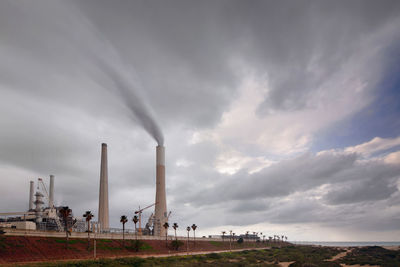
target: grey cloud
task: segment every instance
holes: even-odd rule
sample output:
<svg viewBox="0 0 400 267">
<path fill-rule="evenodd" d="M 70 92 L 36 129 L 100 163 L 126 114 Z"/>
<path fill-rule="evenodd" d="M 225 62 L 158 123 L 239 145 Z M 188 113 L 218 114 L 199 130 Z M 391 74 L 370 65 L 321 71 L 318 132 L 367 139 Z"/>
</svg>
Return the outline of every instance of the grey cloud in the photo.
<svg viewBox="0 0 400 267">
<path fill-rule="evenodd" d="M 119 227 L 118 217 L 124 213 L 131 216 L 133 207 L 154 202 L 154 143 L 138 125 L 140 121 L 132 117 L 124 102 L 110 87 L 110 81 L 88 55 L 103 54 L 105 58 L 114 60 L 93 30 L 98 29 L 102 39 L 120 53 L 122 64 L 134 70 L 143 87 L 143 98 L 147 99 L 166 136 L 168 208 L 173 210 L 173 220 L 187 224 L 196 223 L 203 227 L 230 224 L 240 225 L 266 222 L 279 223 L 307 223 L 313 221 L 347 226 L 369 217 L 368 210 L 380 218 L 387 229 L 393 229 L 399 217 L 384 208 L 390 205 L 396 209 L 399 205 L 398 191 L 393 184 L 399 176 L 399 168 L 371 162 L 368 168 L 358 164 L 357 154 L 305 154 L 276 164 L 253 174 L 244 169 L 232 176 L 219 173 L 215 170 L 215 160 L 223 149 L 211 141 L 189 145 L 188 141 L 196 130 L 214 127 L 237 95 L 237 89 L 243 78 L 238 61 L 259 75 L 267 75 L 271 87 L 259 109 L 259 116 L 272 111 L 287 111 L 311 107 L 308 99 L 318 93 L 318 88 L 357 53 L 358 44 L 379 31 L 399 14 L 399 1 L 353 1 L 345 4 L 331 1 L 298 1 L 294 2 L 244 1 L 107 1 L 46 1 L 29 2 L 2 1 L 0 5 L 0 93 L 0 159 L 2 166 L 12 166 L 12 170 L 2 171 L 2 181 L 13 179 L 17 181 L 11 188 L 12 196 L 1 187 L 2 196 L 10 197 L 14 210 L 24 208 L 26 200 L 16 196 L 27 196 L 27 181 L 33 177 L 55 173 L 57 201 L 70 205 L 78 216 L 87 209 L 97 210 L 100 142 L 109 143 L 109 160 L 112 226 Z M 371 219 L 364 229 L 380 229 L 378 222 Z M 398 39 L 395 31 L 392 40 L 382 39 L 382 47 Z M 247 156 L 261 155 L 255 148 L 246 152 Z M 177 166 L 176 162 L 182 159 L 188 161 L 189 166 Z M 10 208 L 5 201 L 0 201 L 0 209 Z M 314 191 L 319 192 L 320 200 L 313 198 Z M 316 73 L 306 67 L 316 67 Z M 336 218 L 346 218 L 339 224 Z"/>
<path fill-rule="evenodd" d="M 331 204 L 340 204 L 361 202 L 368 201 L 373 201 L 385 199 L 389 198 L 392 194 L 398 191 L 397 186 L 393 182 L 389 182 L 383 178 L 384 179 L 379 179 L 364 181 L 357 181 L 343 184 L 334 189 L 329 192 L 326 197 L 327 202 Z"/>
<path fill-rule="evenodd" d="M 236 202 L 232 208 L 231 207 L 230 212 L 234 213 L 238 212 L 246 214 L 246 213 L 253 212 L 258 212 L 267 210 L 269 207 L 268 203 L 262 199 L 251 199 L 253 200 L 245 201 L 240 201 Z"/>
<path fill-rule="evenodd" d="M 393 224 L 397 220 L 390 220 L 391 214 L 387 211 L 376 206 L 384 207 L 395 200 L 399 192 L 396 184 L 400 176 L 400 167 L 386 164 L 379 160 L 372 160 L 367 163 L 358 160 L 358 155 L 354 154 L 331 152 L 326 152 L 316 155 L 308 153 L 289 160 L 282 161 L 253 174 L 249 174 L 245 171 L 241 171 L 230 177 L 225 177 L 215 174 L 215 180 L 212 187 L 205 189 L 200 189 L 196 187 L 187 187 L 186 192 L 173 201 L 177 204 L 183 202 L 198 207 L 222 208 L 228 212 L 223 218 L 229 218 L 230 222 L 236 225 L 245 225 L 250 222 L 255 223 L 267 222 L 274 223 L 308 223 L 317 222 L 336 227 L 349 227 L 369 216 L 368 211 L 380 213 L 381 219 L 393 228 Z M 246 214 L 246 220 L 235 220 L 231 218 L 238 212 Z M 371 221 L 370 225 L 365 223 L 362 229 L 375 229 L 379 228 L 378 224 Z M 338 219 L 347 218 L 343 221 Z"/>
<path fill-rule="evenodd" d="M 400 11 L 400 4 L 396 1 L 385 1 L 384 3 L 355 1 L 344 3 L 325 1 L 297 1 L 289 6 L 281 3 L 270 7 L 268 2 L 261 2 L 258 7 L 254 6 L 245 10 L 254 14 L 263 15 L 265 19 L 251 21 L 249 29 L 253 32 L 248 37 L 253 41 L 255 53 L 251 54 L 258 64 L 267 72 L 271 87 L 264 101 L 258 108 L 260 114 L 265 114 L 270 110 L 291 110 L 307 108 L 312 108 L 313 103 L 309 102 L 313 94 L 317 94 L 323 84 L 331 77 L 337 74 L 356 52 L 360 50 L 362 44 L 368 42 L 370 37 L 375 34 L 388 23 L 396 23 L 395 19 Z M 371 74 L 369 78 L 364 77 L 370 84 L 369 90 L 374 89 L 375 77 Z M 385 44 L 379 40 L 379 45 L 391 45 L 391 42 Z M 399 40 L 399 34 L 397 30 L 395 39 Z M 285 17 L 285 21 L 280 20 Z"/>
<path fill-rule="evenodd" d="M 155 12 L 159 9 L 150 10 L 145 6 L 140 10 L 136 5 L 142 6 L 137 2 L 112 3 L 112 8 L 108 8 L 108 2 L 93 4 L 80 2 L 75 5 L 60 1 L 44 5 L 16 4 L 7 1 L 3 4 L 1 18 L 3 31 L 6 35 L 4 50 L 0 55 L 11 64 L 2 68 L 1 74 L 10 85 L 19 89 L 35 88 L 35 94 L 61 101 L 70 100 L 68 104 L 81 107 L 85 110 L 92 106 L 92 112 L 97 114 L 99 105 L 111 99 L 108 105 L 112 109 L 116 109 L 115 95 L 107 93 L 102 87 L 104 78 L 93 76 L 96 66 L 91 62 L 90 55 L 99 54 L 112 61 L 107 43 L 116 49 L 123 59 L 123 64 L 133 66 L 144 87 L 143 93 L 154 109 L 157 117 L 161 118 L 163 126 L 168 122 L 187 123 L 196 127 L 210 126 L 217 122 L 225 107 L 230 102 L 236 89 L 236 78 L 226 62 L 230 58 L 220 53 L 219 44 L 214 43 L 214 49 L 204 49 L 200 39 L 195 31 L 186 31 L 194 37 L 186 41 L 171 36 L 174 30 L 178 30 L 176 14 L 151 16 L 145 12 Z M 185 27 L 203 25 L 195 20 L 202 18 L 198 15 L 192 23 L 187 22 Z M 67 84 L 60 86 L 60 78 L 68 80 Z M 182 26 L 177 36 L 183 36 L 185 32 Z M 145 23 L 150 17 L 159 22 Z M 58 83 L 56 88 L 44 85 Z M 141 11 L 133 16 L 130 12 Z M 118 16 L 111 16 L 114 12 L 118 12 Z M 219 68 L 215 62 L 223 64 Z M 91 7 L 84 9 L 86 3 Z M 207 30 L 202 27 L 201 31 Z"/>
<path fill-rule="evenodd" d="M 265 198 L 270 197 L 285 196 L 298 191 L 303 191 L 330 182 L 335 182 L 342 181 L 348 178 L 339 176 L 338 175 L 345 170 L 352 167 L 356 159 L 356 154 L 337 155 L 329 154 L 325 154 L 314 156 L 311 154 L 305 154 L 293 159 L 282 161 L 253 174 L 248 174 L 245 169 L 237 173 L 228 180 L 224 180 L 216 185 L 214 190 L 204 190 L 198 195 L 194 195 L 191 199 L 194 203 L 201 204 L 223 201 L 228 201 L 232 199 L 251 199 L 261 197 Z M 218 192 L 218 188 L 227 188 L 221 192 Z M 206 196 L 200 199 L 199 195 Z M 338 176 L 336 180 L 332 179 Z"/>
</svg>

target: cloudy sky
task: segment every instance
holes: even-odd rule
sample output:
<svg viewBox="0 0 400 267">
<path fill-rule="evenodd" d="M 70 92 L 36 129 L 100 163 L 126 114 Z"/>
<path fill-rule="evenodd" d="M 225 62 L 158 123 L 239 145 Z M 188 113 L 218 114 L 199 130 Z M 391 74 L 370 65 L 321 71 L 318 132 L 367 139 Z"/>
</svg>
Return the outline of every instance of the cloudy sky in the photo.
<svg viewBox="0 0 400 267">
<path fill-rule="evenodd" d="M 89 209 L 97 216 L 101 142 L 108 143 L 109 162 L 110 224 L 120 228 L 119 216 L 125 214 L 131 218 L 136 207 L 153 203 L 155 195 L 155 146 L 163 137 L 166 148 L 166 173 L 168 209 L 172 211 L 171 222 L 178 222 L 182 234 L 185 226 L 197 223 L 200 236 L 232 230 L 238 234 L 248 231 L 263 232 L 267 235 L 284 234 L 291 240 L 359 241 L 400 240 L 400 1 L 189 1 L 185 0 L 149 1 L 97 1 L 3 0 L 0 4 L 0 182 L 0 211 L 22 211 L 28 208 L 29 181 L 52 174 L 56 176 L 56 204 L 70 206 L 77 217 Z"/>
</svg>

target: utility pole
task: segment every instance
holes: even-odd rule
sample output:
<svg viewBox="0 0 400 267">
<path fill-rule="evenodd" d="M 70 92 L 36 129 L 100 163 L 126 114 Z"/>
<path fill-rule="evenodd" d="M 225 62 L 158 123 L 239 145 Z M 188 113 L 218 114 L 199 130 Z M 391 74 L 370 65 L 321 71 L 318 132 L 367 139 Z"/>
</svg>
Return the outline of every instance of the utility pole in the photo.
<svg viewBox="0 0 400 267">
<path fill-rule="evenodd" d="M 93 229 L 94 227 L 93 231 L 94 229 L 94 259 L 96 259 L 96 232 L 98 227 L 96 227 L 96 224 L 93 224 Z"/>
<path fill-rule="evenodd" d="M 230 236 L 229 241 L 230 239 L 229 243 L 230 247 L 230 252 L 232 248 L 231 249 L 232 235 L 232 230 L 230 230 Z"/>
</svg>

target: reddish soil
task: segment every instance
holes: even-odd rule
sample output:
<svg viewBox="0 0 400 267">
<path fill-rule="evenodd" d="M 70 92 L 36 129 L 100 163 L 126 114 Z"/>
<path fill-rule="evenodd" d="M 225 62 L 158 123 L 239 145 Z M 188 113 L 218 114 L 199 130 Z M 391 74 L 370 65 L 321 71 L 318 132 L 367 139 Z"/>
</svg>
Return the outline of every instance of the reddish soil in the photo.
<svg viewBox="0 0 400 267">
<path fill-rule="evenodd" d="M 88 244 L 87 239 L 71 239 L 67 250 L 65 244 L 65 239 L 61 238 L 46 237 L 1 236 L 0 239 L 0 264 L 24 262 L 84 259 L 88 259 L 93 258 L 93 240 L 90 241 L 90 250 L 86 249 Z M 186 240 L 181 248 L 177 251 L 166 247 L 166 242 L 159 240 L 143 240 L 144 245 L 139 252 L 135 252 L 133 248 L 129 247 L 131 240 L 126 240 L 124 248 L 122 244 L 122 240 L 96 240 L 96 256 L 99 258 L 152 255 L 165 254 L 173 254 L 179 252 L 186 252 Z M 202 240 L 195 243 L 192 241 L 189 242 L 189 252 L 199 251 L 206 251 L 229 250 L 229 241 L 221 242 Z M 242 244 L 232 243 L 232 249 L 251 248 L 259 248 L 268 244 L 263 243 L 246 242 Z"/>
</svg>

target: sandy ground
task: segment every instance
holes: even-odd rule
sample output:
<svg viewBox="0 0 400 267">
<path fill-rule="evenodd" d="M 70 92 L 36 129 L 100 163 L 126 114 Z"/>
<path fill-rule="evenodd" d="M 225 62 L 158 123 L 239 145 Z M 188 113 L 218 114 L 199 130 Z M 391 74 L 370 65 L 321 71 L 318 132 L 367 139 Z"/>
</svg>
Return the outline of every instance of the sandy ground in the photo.
<svg viewBox="0 0 400 267">
<path fill-rule="evenodd" d="M 400 250 L 400 246 L 383 246 L 383 248 L 390 250 Z"/>
<path fill-rule="evenodd" d="M 279 265 L 282 267 L 287 267 L 291 264 L 295 262 L 293 261 L 291 262 L 279 262 Z"/>
<path fill-rule="evenodd" d="M 336 255 L 330 259 L 326 260 L 327 261 L 334 261 L 344 257 L 350 252 L 352 251 L 352 249 L 348 249 L 348 247 L 345 252 L 342 252 Z"/>
<path fill-rule="evenodd" d="M 353 250 L 347 247 L 345 252 L 342 252 L 336 255 L 330 259 L 326 260 L 327 261 L 334 261 L 344 257 Z M 359 264 L 353 265 L 339 264 L 343 267 L 362 267 Z M 363 267 L 379 267 L 381 266 L 375 265 L 362 265 L 362 266 Z"/>
<path fill-rule="evenodd" d="M 381 267 L 378 265 L 358 265 L 360 264 L 353 265 L 339 264 L 343 267 Z"/>
</svg>

